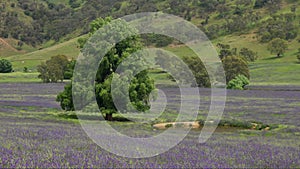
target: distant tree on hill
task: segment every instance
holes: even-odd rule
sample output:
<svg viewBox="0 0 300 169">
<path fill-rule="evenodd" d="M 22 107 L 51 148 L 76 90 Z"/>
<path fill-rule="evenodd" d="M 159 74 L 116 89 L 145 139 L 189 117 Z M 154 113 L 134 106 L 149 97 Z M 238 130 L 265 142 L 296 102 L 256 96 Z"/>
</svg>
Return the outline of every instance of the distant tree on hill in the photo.
<svg viewBox="0 0 300 169">
<path fill-rule="evenodd" d="M 226 44 L 218 43 L 217 45 L 220 50 L 219 55 L 220 59 L 223 59 L 227 57 L 228 56 L 238 55 L 237 54 L 237 48 L 231 48 L 230 45 Z"/>
<path fill-rule="evenodd" d="M 272 54 L 276 54 L 278 58 L 279 57 L 282 56 L 284 54 L 288 47 L 288 45 L 286 41 L 282 39 L 278 38 L 277 38 L 273 40 L 268 44 L 268 48 L 267 48 L 271 53 Z"/>
<path fill-rule="evenodd" d="M 257 58 L 257 53 L 247 48 L 242 48 L 240 52 L 239 51 L 239 55 L 246 59 L 247 61 L 254 62 Z"/>
<path fill-rule="evenodd" d="M 67 69 L 68 63 L 69 63 L 68 58 L 64 55 L 59 55 L 51 57 L 51 59 L 46 61 L 46 62 L 41 63 L 41 65 L 38 65 L 37 70 L 40 74 L 39 74 L 38 78 L 42 79 L 44 83 L 48 83 L 51 82 L 55 83 L 59 81 L 59 80 L 62 81 L 64 80 L 64 73 Z"/>
<path fill-rule="evenodd" d="M 0 59 L 0 73 L 9 73 L 13 71 L 12 65 L 11 62 L 5 59 Z"/>
</svg>

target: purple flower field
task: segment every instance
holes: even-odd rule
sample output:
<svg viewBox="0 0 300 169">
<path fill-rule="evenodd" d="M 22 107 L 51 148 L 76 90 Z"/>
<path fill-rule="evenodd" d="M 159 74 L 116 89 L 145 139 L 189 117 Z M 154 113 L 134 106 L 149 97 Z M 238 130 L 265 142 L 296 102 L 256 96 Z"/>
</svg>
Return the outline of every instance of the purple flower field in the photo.
<svg viewBox="0 0 300 169">
<path fill-rule="evenodd" d="M 300 91 L 283 91 L 279 90 L 273 91 L 256 90 L 238 91 L 228 91 L 227 103 L 224 114 L 224 118 L 232 118 L 244 120 L 253 120 L 269 124 L 279 124 L 287 126 L 282 129 L 267 131 L 238 130 L 229 132 L 217 132 L 204 144 L 198 144 L 199 131 L 194 130 L 178 145 L 169 151 L 152 158 L 138 159 L 123 158 L 108 152 L 98 146 L 85 134 L 79 123 L 57 118 L 46 114 L 50 111 L 60 111 L 59 104 L 54 101 L 58 92 L 62 91 L 64 84 L 28 84 L 0 84 L 0 164 L 0 168 L 216 168 L 300 168 L 300 162 L 300 113 Z M 208 106 L 210 93 L 209 89 L 200 89 L 201 98 L 200 115 L 205 116 Z M 169 99 L 168 108 L 175 110 L 178 98 L 176 89 L 168 88 L 164 89 Z M 139 129 L 134 125 L 123 129 L 135 136 L 143 135 Z M 122 124 L 117 122 L 118 128 L 122 129 Z M 158 133 L 161 131 L 152 131 Z M 43 118 L 39 117 L 44 114 Z"/>
</svg>

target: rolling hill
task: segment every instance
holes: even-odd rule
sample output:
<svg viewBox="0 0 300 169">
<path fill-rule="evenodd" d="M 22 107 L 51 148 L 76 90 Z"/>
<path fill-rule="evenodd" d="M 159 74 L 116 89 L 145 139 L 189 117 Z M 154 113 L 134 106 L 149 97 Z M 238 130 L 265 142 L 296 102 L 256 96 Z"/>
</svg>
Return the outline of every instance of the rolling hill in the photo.
<svg viewBox="0 0 300 169">
<path fill-rule="evenodd" d="M 205 32 L 210 38 L 216 47 L 218 43 L 227 44 L 238 50 L 245 47 L 257 52 L 259 60 L 249 63 L 251 74 L 251 82 L 255 84 L 300 84 L 300 77 L 294 75 L 300 74 L 300 65 L 296 57 L 298 49 L 300 46 L 300 27 L 299 23 L 300 19 L 300 2 L 296 0 L 277 0 L 273 1 L 265 0 L 235 0 L 231 1 L 205 0 L 201 1 L 191 0 L 186 0 L 179 3 L 173 0 L 165 0 L 161 1 L 153 0 L 148 1 L 144 0 L 138 1 L 134 0 L 116 1 L 95 0 L 87 1 L 81 0 L 77 1 L 77 6 L 72 6 L 69 1 L 43 0 L 35 1 L 31 0 L 25 1 L 21 4 L 15 0 L 5 2 L 6 7 L 3 13 L 17 13 L 18 22 L 19 21 L 33 29 L 35 24 L 41 24 L 40 18 L 35 18 L 35 14 L 39 11 L 42 6 L 47 7 L 47 17 L 56 16 L 51 7 L 60 7 L 66 14 L 51 20 L 46 18 L 39 34 L 31 36 L 41 40 L 33 45 L 30 41 L 20 37 L 14 38 L 12 33 L 6 36 L 0 35 L 0 55 L 12 61 L 15 71 L 22 71 L 25 66 L 35 72 L 37 65 L 54 55 L 63 54 L 71 58 L 76 58 L 79 53 L 77 38 L 87 32 L 88 24 L 91 20 L 97 17 L 102 17 L 110 15 L 115 18 L 127 14 L 138 12 L 153 11 L 161 11 L 177 15 L 189 20 Z M 267 49 L 268 42 L 275 37 L 285 38 L 288 43 L 288 48 L 283 57 L 279 58 L 274 57 Z M 170 45 L 163 48 L 181 56 L 194 55 L 186 47 L 173 45 Z M 37 3 L 37 8 L 32 8 L 30 14 L 25 12 L 29 10 L 23 4 L 32 4 Z M 5 28 L 16 30 L 14 26 L 7 24 Z M 84 10 L 91 8 L 93 15 Z M 53 34 L 53 30 L 57 30 L 57 32 Z M 65 17 L 65 15 L 70 15 L 70 17 Z M 53 25 L 48 25 L 52 23 L 56 23 Z M 283 35 L 279 32 L 285 32 Z"/>
</svg>

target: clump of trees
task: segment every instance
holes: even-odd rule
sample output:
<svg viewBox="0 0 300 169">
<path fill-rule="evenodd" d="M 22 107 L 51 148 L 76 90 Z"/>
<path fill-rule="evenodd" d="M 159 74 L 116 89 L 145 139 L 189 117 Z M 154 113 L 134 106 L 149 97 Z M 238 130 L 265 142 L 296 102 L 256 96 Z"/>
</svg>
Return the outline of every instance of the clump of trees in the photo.
<svg viewBox="0 0 300 169">
<path fill-rule="evenodd" d="M 113 114 L 119 111 L 116 107 L 113 101 L 112 94 L 112 90 L 111 86 L 113 77 L 119 78 L 120 76 L 116 71 L 116 70 L 121 62 L 131 54 L 141 49 L 142 46 L 140 40 L 140 36 L 132 36 L 116 44 L 110 51 L 106 53 L 101 62 L 98 68 L 95 81 L 95 93 L 97 102 L 97 106 L 105 116 L 105 119 L 109 121 L 113 120 Z M 148 75 L 148 71 L 144 70 L 133 77 L 130 83 L 129 90 L 129 94 L 130 98 L 129 103 L 130 101 L 136 110 L 140 111 L 144 111 L 149 109 L 149 98 L 150 94 L 154 88 L 154 82 Z M 57 96 L 57 100 L 60 104 L 62 108 L 67 111 L 71 111 L 74 110 L 74 107 L 72 99 L 72 86 L 79 85 L 71 83 L 65 86 L 65 90 Z M 99 29 L 110 22 L 111 18 L 107 17 L 108 18 L 99 18 L 93 21 L 90 26 L 91 27 L 90 34 L 91 35 Z M 123 91 L 116 91 L 117 99 L 121 101 L 126 101 Z M 122 22 L 122 23 L 115 25 L 115 29 L 120 30 L 127 30 L 126 24 Z M 108 35 L 111 38 L 119 37 L 123 37 L 126 33 L 122 32 L 117 33 L 115 31 L 114 34 Z M 80 39 L 79 42 L 82 48 L 87 41 L 86 39 Z M 95 106 L 87 103 L 83 108 L 92 107 L 94 111 Z M 83 87 L 81 95 L 85 95 L 86 94 Z"/>
<path fill-rule="evenodd" d="M 227 84 L 231 83 L 230 86 L 242 86 L 238 88 L 244 88 L 244 86 L 250 82 L 246 83 L 245 79 L 240 77 L 232 82 L 231 81 L 239 76 L 245 77 L 249 82 L 250 76 L 247 60 L 253 61 L 257 58 L 257 54 L 251 50 L 246 48 L 243 48 L 240 53 L 241 56 L 238 56 L 236 47 L 231 50 L 230 45 L 222 44 L 217 44 L 221 49 L 219 55 L 221 59 L 223 64 L 223 68 L 225 72 Z M 192 84 L 193 86 L 204 87 L 210 87 L 211 84 L 208 73 L 205 66 L 201 60 L 197 57 L 186 56 L 181 58 L 187 65 L 192 72 L 197 84 Z M 189 77 L 184 70 L 180 70 L 180 67 L 175 67 L 177 61 L 168 57 L 164 57 L 166 61 L 160 59 L 158 64 L 164 67 L 168 67 L 170 69 L 176 70 L 177 76 L 183 77 L 180 80 L 184 80 Z M 240 85 L 241 78 L 243 83 Z M 172 62 L 169 61 L 172 60 Z"/>
<path fill-rule="evenodd" d="M 253 62 L 256 60 L 257 60 L 258 56 L 257 52 L 255 52 L 250 49 L 244 47 L 244 48 L 241 49 L 239 53 L 240 57 L 241 56 L 248 61 Z"/>
<path fill-rule="evenodd" d="M 59 55 L 51 57 L 49 60 L 45 61 L 47 62 L 42 62 L 39 66 L 38 64 L 37 70 L 40 74 L 37 76 L 45 83 L 55 83 L 59 81 L 63 81 L 65 79 L 69 79 L 72 77 L 72 73 L 75 65 L 75 61 L 74 60 L 70 61 L 68 60 L 67 56 L 63 55 Z"/>
<path fill-rule="evenodd" d="M 218 43 L 217 45 L 220 50 L 219 55 L 220 59 L 223 59 L 227 57 L 228 56 L 239 56 L 245 59 L 246 61 L 253 62 L 256 60 L 257 60 L 258 56 L 257 52 L 255 52 L 248 48 L 243 47 L 238 54 L 238 48 L 231 48 L 230 45 L 226 44 L 224 44 Z"/>
<path fill-rule="evenodd" d="M 243 76 L 250 80 L 250 75 L 247 61 L 253 61 L 257 58 L 257 54 L 251 50 L 247 48 L 243 48 L 240 52 L 240 56 L 239 56 L 236 48 L 231 48 L 230 45 L 224 44 L 218 44 L 219 48 L 221 49 L 219 53 L 219 57 L 221 58 L 226 77 L 227 84 L 229 85 L 229 82 L 239 76 Z M 196 80 L 196 84 L 192 84 L 193 86 L 204 87 L 211 87 L 211 80 L 209 76 L 205 66 L 201 60 L 197 57 L 191 56 L 186 56 L 181 58 L 187 65 L 193 74 Z M 166 56 L 164 60 L 160 59 L 158 65 L 161 65 L 162 67 L 166 67 L 170 69 L 177 70 L 172 72 L 180 73 L 175 76 L 183 77 L 180 80 L 184 80 L 189 77 L 184 70 L 180 70 L 180 66 L 178 67 L 175 66 L 177 61 L 175 59 L 169 58 Z M 244 87 L 244 85 L 241 86 Z"/>
<path fill-rule="evenodd" d="M 181 58 L 182 59 L 176 57 L 172 57 L 167 54 L 160 53 L 158 54 L 162 57 L 156 58 L 155 59 L 156 65 L 166 70 L 172 74 L 168 76 L 171 81 L 175 81 L 176 80 L 177 83 L 186 84 L 191 84 L 192 86 L 205 87 L 209 87 L 211 86 L 209 77 L 205 67 L 203 63 L 198 57 L 192 56 L 185 56 Z M 196 80 L 191 83 L 191 79 L 195 78 L 195 79 Z M 188 69 L 192 72 L 189 72 L 185 69 Z M 177 80 L 176 78 L 175 80 L 173 76 L 177 77 Z"/>
<path fill-rule="evenodd" d="M 286 40 L 291 40 L 296 38 L 298 33 L 298 26 L 295 24 L 299 24 L 293 21 L 297 20 L 296 19 L 296 15 L 293 13 L 285 13 L 287 14 L 275 15 L 274 15 L 270 18 L 262 23 L 262 25 L 259 29 L 258 33 L 260 37 L 260 41 L 264 43 L 269 42 L 274 39 L 278 38 Z"/>
<path fill-rule="evenodd" d="M 235 79 L 232 83 L 231 81 L 239 76 L 243 76 L 247 78 L 249 81 L 250 77 L 250 74 L 248 66 L 248 61 L 255 61 L 257 58 L 257 53 L 247 48 L 242 48 L 238 55 L 237 48 L 232 48 L 227 44 L 222 44 L 220 43 L 216 46 L 218 46 L 220 50 L 219 55 L 220 59 L 222 60 L 223 66 L 225 72 L 227 85 L 231 82 L 230 86 L 231 88 L 233 82 L 236 83 Z"/>
<path fill-rule="evenodd" d="M 13 71 L 13 68 L 11 62 L 5 59 L 0 59 L 0 73 L 9 73 Z"/>
</svg>

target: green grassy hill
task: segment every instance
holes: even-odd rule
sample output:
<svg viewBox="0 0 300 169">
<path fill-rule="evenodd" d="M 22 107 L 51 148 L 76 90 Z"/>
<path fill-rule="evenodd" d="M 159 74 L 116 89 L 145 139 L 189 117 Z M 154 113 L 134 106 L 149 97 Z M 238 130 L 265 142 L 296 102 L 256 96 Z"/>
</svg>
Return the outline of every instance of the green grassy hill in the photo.
<svg viewBox="0 0 300 169">
<path fill-rule="evenodd" d="M 103 0 L 92 0 L 88 2 L 84 0 L 77 0 L 78 7 L 72 8 L 69 1 L 45 0 L 41 0 L 37 1 L 29 0 L 30 3 L 37 2 L 45 5 L 54 4 L 56 8 L 62 3 L 65 7 L 62 8 L 65 12 L 71 9 L 76 12 L 73 14 L 78 16 L 81 22 L 77 24 L 70 24 L 77 19 L 66 18 L 63 25 L 46 26 L 43 31 L 49 31 L 52 36 L 51 29 L 61 28 L 63 26 L 74 27 L 73 29 L 59 34 L 55 34 L 49 39 L 43 40 L 41 44 L 34 46 L 24 43 L 21 47 L 17 45 L 21 40 L 14 39 L 11 35 L 1 38 L 0 47 L 1 55 L 12 61 L 15 71 L 22 71 L 25 66 L 35 73 L 37 65 L 55 55 L 62 54 L 74 59 L 79 55 L 79 50 L 77 46 L 77 38 L 73 38 L 83 33 L 82 30 L 91 19 L 84 9 L 91 8 L 96 16 L 104 16 L 111 15 L 115 18 L 127 14 L 138 12 L 162 10 L 163 12 L 170 13 L 183 17 L 196 25 L 206 33 L 210 38 L 215 46 L 219 43 L 228 44 L 233 48 L 239 49 L 246 47 L 258 53 L 258 60 L 249 64 L 251 75 L 251 83 L 256 84 L 300 84 L 300 77 L 296 75 L 300 74 L 300 65 L 296 57 L 298 49 L 300 46 L 300 27 L 299 23 L 300 19 L 300 1 L 294 0 L 276 0 L 276 4 L 265 3 L 269 0 L 227 0 L 223 1 L 213 0 L 204 0 L 199 3 L 198 1 L 186 0 L 179 3 L 177 1 L 167 0 L 159 1 L 151 0 L 152 4 L 143 0 L 139 1 L 135 0 L 113 1 L 107 2 Z M 287 32 L 294 31 L 298 33 L 297 37 L 287 38 L 288 44 L 288 48 L 283 57 L 277 58 L 267 50 L 267 46 L 268 42 L 261 42 L 262 40 L 264 28 L 268 26 L 265 22 L 276 15 L 278 16 L 292 13 L 296 16 L 292 21 L 286 22 L 294 25 L 296 29 L 290 30 L 288 28 Z M 17 13 L 19 20 L 29 25 L 34 23 L 33 14 L 23 14 L 27 10 L 23 5 L 22 9 L 16 0 L 6 2 L 6 11 Z M 194 54 L 184 46 L 171 45 L 163 48 L 169 50 L 180 56 L 188 56 Z M 243 23 L 243 19 L 249 17 L 254 17 L 251 22 Z M 50 22 L 60 23 L 61 18 L 60 17 Z M 164 75 L 158 75 L 154 71 L 154 77 L 164 78 Z M 60 34 L 64 35 L 55 40 L 53 38 Z M 13 8 L 11 3 L 16 3 Z M 49 12 L 54 12 L 49 7 Z M 59 29 L 59 31 L 64 31 L 64 29 Z M 35 8 L 38 12 L 39 7 Z M 295 8 L 294 12 L 291 8 Z M 81 18 L 85 18 L 84 22 Z M 99 8 L 100 10 L 94 11 Z"/>
<path fill-rule="evenodd" d="M 22 71 L 24 67 L 27 67 L 29 70 L 36 71 L 36 67 L 42 62 L 48 60 L 51 56 L 60 55 L 65 55 L 69 58 L 77 58 L 78 54 L 79 54 L 80 50 L 77 46 L 78 46 L 77 41 L 78 38 L 76 38 L 71 40 L 49 47 L 44 49 L 38 50 L 24 54 L 20 54 L 7 57 L 7 59 L 11 61 L 13 65 L 15 71 Z"/>
<path fill-rule="evenodd" d="M 236 47 L 239 49 L 243 47 L 248 47 L 258 52 L 259 56 L 258 60 L 252 63 L 249 63 L 249 65 L 251 76 L 251 84 L 262 85 L 300 85 L 300 76 L 296 76 L 300 73 L 300 63 L 296 60 L 295 54 L 297 47 L 298 42 L 294 41 L 290 42 L 290 46 L 284 57 L 278 58 L 275 57 L 265 50 L 266 49 L 266 45 L 255 42 L 249 42 L 248 38 L 245 38 L 250 35 L 244 35 L 240 36 L 231 36 L 223 37 L 212 42 L 216 46 L 217 43 L 222 42 L 222 43 L 227 42 L 233 46 L 231 47 Z M 36 71 L 36 67 L 37 65 L 53 56 L 60 54 L 64 54 L 70 58 L 76 58 L 80 51 L 77 45 L 77 38 L 76 38 L 69 41 L 47 48 L 24 54 L 14 55 L 6 58 L 12 61 L 15 71 L 22 71 L 24 67 L 27 67 L 34 72 Z M 174 53 L 178 56 L 193 56 L 194 54 L 190 49 L 184 46 L 172 46 L 163 48 Z M 153 77 L 157 78 L 163 81 L 168 79 L 165 75 L 158 73 L 160 72 L 153 71 Z"/>
</svg>

